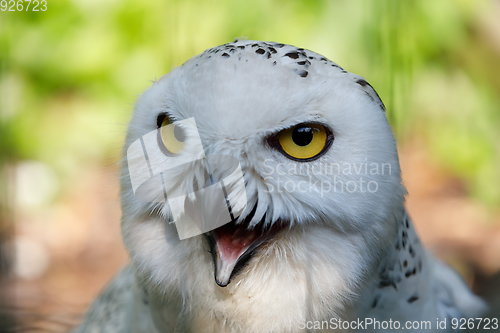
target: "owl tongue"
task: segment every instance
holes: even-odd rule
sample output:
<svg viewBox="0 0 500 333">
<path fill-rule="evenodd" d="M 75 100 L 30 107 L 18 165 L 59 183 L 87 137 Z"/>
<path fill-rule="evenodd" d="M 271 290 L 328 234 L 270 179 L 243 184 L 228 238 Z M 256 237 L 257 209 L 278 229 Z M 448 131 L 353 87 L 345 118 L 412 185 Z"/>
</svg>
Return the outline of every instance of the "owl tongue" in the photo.
<svg viewBox="0 0 500 333">
<path fill-rule="evenodd" d="M 215 264 L 215 276 L 216 282 L 219 286 L 224 287 L 228 285 L 232 276 L 234 270 L 237 264 L 243 261 L 245 257 L 249 254 L 258 246 L 268 239 L 270 235 L 275 233 L 273 228 L 270 230 L 265 230 L 261 227 L 257 227 L 253 229 L 249 230 L 246 224 L 238 224 L 231 222 L 212 231 L 213 242 L 212 247 L 213 256 Z"/>
</svg>

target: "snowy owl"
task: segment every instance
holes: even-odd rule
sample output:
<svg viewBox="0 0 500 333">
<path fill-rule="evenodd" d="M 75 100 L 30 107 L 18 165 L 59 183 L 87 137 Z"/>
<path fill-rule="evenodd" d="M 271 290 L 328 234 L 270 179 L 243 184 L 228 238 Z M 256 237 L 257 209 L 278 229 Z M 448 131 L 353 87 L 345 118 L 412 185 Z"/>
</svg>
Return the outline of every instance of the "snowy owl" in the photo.
<svg viewBox="0 0 500 333">
<path fill-rule="evenodd" d="M 189 60 L 157 81 L 138 99 L 127 133 L 121 179 L 122 235 L 132 263 L 116 277 L 93 304 L 78 332 L 170 332 L 243 333 L 356 331 L 389 332 L 394 330 L 447 332 L 455 330 L 458 319 L 481 316 L 486 307 L 454 271 L 428 253 L 421 245 L 404 206 L 406 191 L 402 183 L 396 143 L 379 96 L 367 81 L 314 52 L 281 43 L 244 40 L 236 41 L 209 49 Z M 216 204 L 218 193 L 222 193 L 229 211 L 216 227 L 191 232 L 179 221 L 190 221 L 199 227 Z M 244 204 L 230 206 L 235 197 L 230 185 L 237 183 L 225 169 L 240 170 Z M 141 166 L 131 166 L 131 147 L 144 148 L 149 169 L 135 177 Z M 161 165 L 174 155 L 192 157 L 162 173 L 151 172 L 152 164 Z M 180 190 L 175 196 L 157 190 L 159 184 Z M 210 186 L 219 189 L 204 196 L 192 194 Z M 212 156 L 220 156 L 219 163 L 208 163 Z"/>
</svg>

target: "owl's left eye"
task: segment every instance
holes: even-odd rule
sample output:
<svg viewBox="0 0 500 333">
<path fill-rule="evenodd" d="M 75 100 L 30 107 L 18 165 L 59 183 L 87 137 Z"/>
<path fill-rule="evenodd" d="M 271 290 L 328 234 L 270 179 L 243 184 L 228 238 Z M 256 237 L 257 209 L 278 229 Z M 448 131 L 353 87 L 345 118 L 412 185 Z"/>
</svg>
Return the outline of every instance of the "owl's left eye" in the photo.
<svg viewBox="0 0 500 333">
<path fill-rule="evenodd" d="M 272 138 L 270 143 L 290 159 L 303 162 L 315 160 L 324 154 L 329 148 L 333 141 L 333 134 L 329 127 L 325 125 L 317 123 L 302 123 L 282 131 Z"/>
<path fill-rule="evenodd" d="M 185 134 L 181 127 L 177 126 L 169 115 L 165 114 L 159 115 L 157 120 L 158 130 L 158 143 L 161 149 L 166 155 L 170 156 L 178 154 L 184 149 Z"/>
</svg>

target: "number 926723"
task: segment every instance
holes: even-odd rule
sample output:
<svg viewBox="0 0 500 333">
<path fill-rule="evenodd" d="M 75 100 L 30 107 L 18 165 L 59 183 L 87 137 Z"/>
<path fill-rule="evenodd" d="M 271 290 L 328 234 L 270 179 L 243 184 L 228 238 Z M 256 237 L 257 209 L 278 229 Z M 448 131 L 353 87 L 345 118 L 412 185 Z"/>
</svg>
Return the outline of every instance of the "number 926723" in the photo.
<svg viewBox="0 0 500 333">
<path fill-rule="evenodd" d="M 499 327 L 499 322 L 498 318 L 472 318 L 468 319 L 462 318 L 458 319 L 454 317 L 451 321 L 451 325 L 453 330 L 479 329 L 487 330 L 491 329 L 497 331 Z"/>
<path fill-rule="evenodd" d="M 0 3 L 0 10 L 3 11 L 47 11 L 47 1 L 45 0 L 1 0 Z"/>
</svg>

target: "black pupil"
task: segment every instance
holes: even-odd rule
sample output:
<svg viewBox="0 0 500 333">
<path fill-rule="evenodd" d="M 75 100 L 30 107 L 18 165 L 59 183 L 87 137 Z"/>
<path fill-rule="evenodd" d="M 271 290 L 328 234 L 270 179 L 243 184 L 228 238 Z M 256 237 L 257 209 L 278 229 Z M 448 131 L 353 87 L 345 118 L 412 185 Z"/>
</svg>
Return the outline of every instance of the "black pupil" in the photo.
<svg viewBox="0 0 500 333">
<path fill-rule="evenodd" d="M 176 139 L 180 142 L 184 142 L 185 138 L 185 135 L 183 130 L 179 126 L 175 126 L 174 129 L 174 135 Z"/>
<path fill-rule="evenodd" d="M 311 127 L 303 126 L 304 127 L 299 127 L 295 128 L 292 134 L 292 138 L 293 142 L 299 146 L 306 146 L 311 143 L 311 142 L 313 138 L 313 130 Z"/>
</svg>

